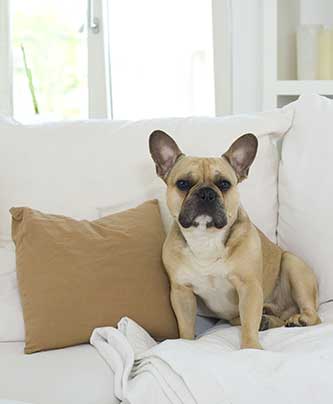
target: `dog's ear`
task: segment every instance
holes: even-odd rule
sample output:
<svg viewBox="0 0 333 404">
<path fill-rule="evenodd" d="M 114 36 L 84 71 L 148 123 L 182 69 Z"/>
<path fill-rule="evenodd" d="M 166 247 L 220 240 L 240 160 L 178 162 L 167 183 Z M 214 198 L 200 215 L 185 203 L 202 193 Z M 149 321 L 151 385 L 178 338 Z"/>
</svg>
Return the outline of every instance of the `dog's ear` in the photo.
<svg viewBox="0 0 333 404">
<path fill-rule="evenodd" d="M 149 138 L 149 147 L 152 158 L 155 162 L 157 174 L 164 180 L 166 180 L 167 176 L 177 160 L 179 156 L 183 154 L 179 148 L 176 143 L 169 135 L 164 132 L 160 130 L 155 130 L 157 131 L 152 132 Z"/>
<path fill-rule="evenodd" d="M 258 141 L 255 135 L 249 133 L 242 136 L 235 140 L 226 153 L 221 156 L 226 158 L 235 171 L 239 182 L 248 177 L 249 169 L 255 158 L 257 151 L 258 145 Z"/>
</svg>

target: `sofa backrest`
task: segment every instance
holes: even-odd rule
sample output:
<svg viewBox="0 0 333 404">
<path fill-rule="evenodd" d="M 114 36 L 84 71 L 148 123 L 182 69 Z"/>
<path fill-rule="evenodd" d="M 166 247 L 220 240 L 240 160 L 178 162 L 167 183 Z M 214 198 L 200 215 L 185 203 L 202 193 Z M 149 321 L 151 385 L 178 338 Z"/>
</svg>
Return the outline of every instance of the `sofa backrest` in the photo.
<svg viewBox="0 0 333 404">
<path fill-rule="evenodd" d="M 271 113 L 248 116 L 237 116 L 225 118 L 183 118 L 139 121 L 135 122 L 123 121 L 85 121 L 27 126 L 21 125 L 0 124 L 0 240 L 10 240 L 10 217 L 8 210 L 13 206 L 26 206 L 52 213 L 64 214 L 80 219 L 93 219 L 97 217 L 99 208 L 112 205 L 118 206 L 136 198 L 157 181 L 163 187 L 162 181 L 156 178 L 155 169 L 148 150 L 148 136 L 154 129 L 162 129 L 175 138 L 181 148 L 186 154 L 219 156 L 226 150 L 234 139 L 247 132 L 254 132 L 259 137 L 259 148 L 258 155 L 248 180 L 241 184 L 242 201 L 254 222 L 273 240 L 275 236 L 277 213 L 277 183 L 278 155 L 273 139 L 286 132 L 291 122 L 291 113 L 278 110 Z"/>
</svg>

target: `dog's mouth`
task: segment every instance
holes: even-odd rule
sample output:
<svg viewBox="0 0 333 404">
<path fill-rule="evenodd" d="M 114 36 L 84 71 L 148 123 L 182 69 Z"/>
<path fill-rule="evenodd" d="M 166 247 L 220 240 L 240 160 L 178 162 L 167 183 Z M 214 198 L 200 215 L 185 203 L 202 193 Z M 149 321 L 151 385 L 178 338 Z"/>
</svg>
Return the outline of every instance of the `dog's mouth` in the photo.
<svg viewBox="0 0 333 404">
<path fill-rule="evenodd" d="M 199 228 L 198 227 L 209 229 L 221 229 L 227 225 L 227 219 L 224 210 L 220 209 L 212 215 L 205 213 L 194 214 L 185 210 L 182 210 L 178 217 L 178 221 L 183 228 L 187 229 L 191 227 Z"/>
</svg>

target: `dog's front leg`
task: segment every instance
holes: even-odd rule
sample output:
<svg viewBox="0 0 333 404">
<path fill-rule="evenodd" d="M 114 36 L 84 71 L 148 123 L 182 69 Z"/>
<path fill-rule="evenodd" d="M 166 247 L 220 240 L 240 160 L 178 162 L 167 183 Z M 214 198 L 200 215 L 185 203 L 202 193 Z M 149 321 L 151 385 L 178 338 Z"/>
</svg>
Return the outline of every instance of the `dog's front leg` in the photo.
<svg viewBox="0 0 333 404">
<path fill-rule="evenodd" d="M 262 315 L 263 303 L 263 291 L 260 283 L 256 280 L 244 280 L 240 277 L 236 275 L 230 277 L 231 282 L 237 290 L 239 298 L 239 309 L 241 325 L 241 349 L 249 348 L 258 349 L 263 349 L 259 341 L 259 329 Z"/>
<path fill-rule="evenodd" d="M 171 302 L 177 319 L 180 337 L 186 339 L 194 339 L 195 333 L 195 326 L 197 305 L 195 296 L 191 288 L 189 287 L 172 283 L 171 286 Z"/>
</svg>

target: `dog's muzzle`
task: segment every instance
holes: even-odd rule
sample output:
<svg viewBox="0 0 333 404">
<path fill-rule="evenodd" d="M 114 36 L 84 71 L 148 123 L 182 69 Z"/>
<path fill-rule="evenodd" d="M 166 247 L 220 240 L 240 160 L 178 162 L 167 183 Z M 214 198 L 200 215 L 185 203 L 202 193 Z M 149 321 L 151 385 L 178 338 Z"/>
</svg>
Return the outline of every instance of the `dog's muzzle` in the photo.
<svg viewBox="0 0 333 404">
<path fill-rule="evenodd" d="M 198 227 L 200 223 L 200 220 L 195 220 L 200 217 L 210 218 L 210 220 L 205 220 L 206 228 L 210 228 L 214 227 L 221 230 L 227 223 L 227 218 L 225 213 L 223 204 L 215 190 L 206 186 L 200 188 L 187 198 L 184 202 L 178 218 L 180 225 L 185 228 L 194 227 Z"/>
</svg>

